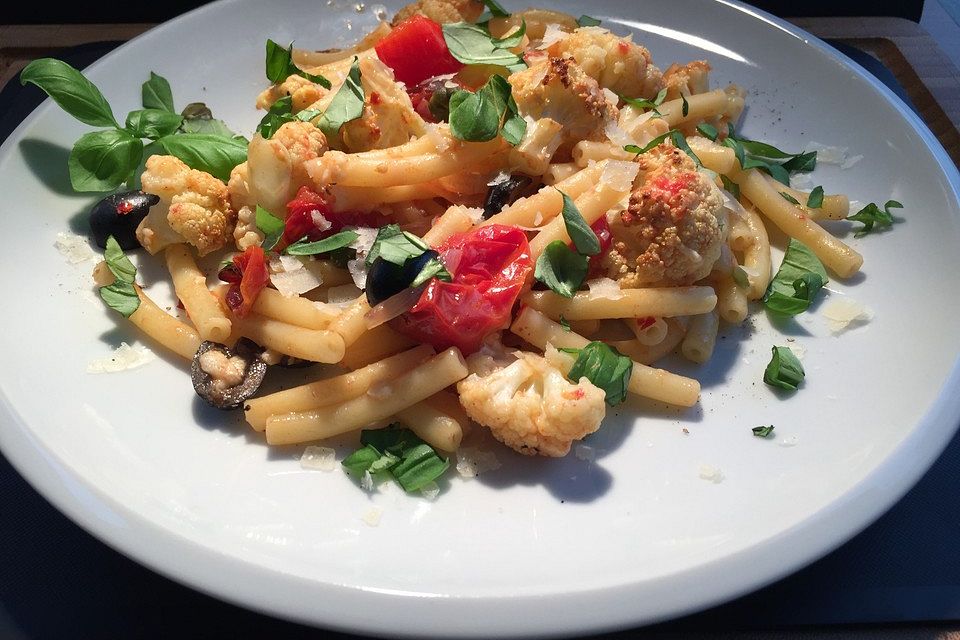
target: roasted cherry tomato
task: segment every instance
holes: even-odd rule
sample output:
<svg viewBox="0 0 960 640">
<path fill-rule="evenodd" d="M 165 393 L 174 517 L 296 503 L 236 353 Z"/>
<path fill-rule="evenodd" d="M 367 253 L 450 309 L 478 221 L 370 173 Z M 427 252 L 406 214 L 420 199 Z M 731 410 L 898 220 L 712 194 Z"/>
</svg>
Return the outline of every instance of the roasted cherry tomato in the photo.
<svg viewBox="0 0 960 640">
<path fill-rule="evenodd" d="M 307 187 L 301 187 L 294 199 L 287 204 L 287 215 L 281 244 L 275 248 L 281 251 L 285 246 L 306 238 L 309 242 L 314 242 L 339 232 L 346 227 L 380 227 L 387 223 L 382 214 L 370 212 L 334 212 L 324 198 Z"/>
<path fill-rule="evenodd" d="M 436 249 L 452 277 L 452 283 L 434 279 L 430 281 L 417 303 L 406 313 L 391 321 L 398 331 L 419 341 L 431 344 L 439 351 L 455 345 L 466 355 L 477 351 L 486 336 L 509 325 L 513 307 L 534 266 L 525 233 L 516 227 L 494 224 L 454 236 Z"/>
<path fill-rule="evenodd" d="M 242 274 L 239 283 L 232 283 L 226 296 L 227 304 L 238 318 L 243 318 L 248 315 L 259 294 L 269 283 L 270 277 L 265 253 L 260 246 L 255 245 L 247 248 L 244 253 L 234 256 L 233 261 L 234 265 Z"/>
<path fill-rule="evenodd" d="M 456 72 L 464 65 L 452 56 L 444 39 L 441 25 L 421 14 L 417 14 L 405 20 L 398 25 L 374 47 L 382 62 L 393 69 L 395 78 L 409 86 L 414 86 L 428 78 Z"/>
</svg>

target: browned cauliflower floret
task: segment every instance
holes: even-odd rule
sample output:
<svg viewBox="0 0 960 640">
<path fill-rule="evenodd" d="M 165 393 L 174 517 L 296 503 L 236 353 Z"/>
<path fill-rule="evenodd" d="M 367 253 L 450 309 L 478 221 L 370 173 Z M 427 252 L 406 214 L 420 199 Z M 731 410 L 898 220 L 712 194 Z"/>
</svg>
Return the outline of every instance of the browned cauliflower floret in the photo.
<svg viewBox="0 0 960 640">
<path fill-rule="evenodd" d="M 311 123 L 295 121 L 283 124 L 269 140 L 257 134 L 249 144 L 247 186 L 252 200 L 277 216 L 284 217 L 286 212 L 285 205 L 293 198 L 300 187 L 311 183 L 302 165 L 307 161 L 319 157 L 327 150 L 326 138 L 322 132 Z"/>
<path fill-rule="evenodd" d="M 471 419 L 488 428 L 497 439 L 522 454 L 561 457 L 568 453 L 572 443 L 597 430 L 606 414 L 605 393 L 583 377 L 575 385 L 542 356 L 520 351 L 512 362 L 506 354 L 492 356 L 485 350 L 469 357 L 468 364 L 472 374 L 457 384 L 461 403 Z"/>
<path fill-rule="evenodd" d="M 319 100 L 328 93 L 326 89 L 302 76 L 294 74 L 279 84 L 272 85 L 263 91 L 258 97 L 256 103 L 256 108 L 266 110 L 278 100 L 291 95 L 293 112 L 301 111 Z"/>
<path fill-rule="evenodd" d="M 562 125 L 564 144 L 570 145 L 582 140 L 605 140 L 605 124 L 617 121 L 618 112 L 617 107 L 609 102 L 597 82 L 583 71 L 570 57 L 549 57 L 538 60 L 527 69 L 513 74 L 508 78 L 521 115 L 535 119 L 549 118 Z"/>
<path fill-rule="evenodd" d="M 712 181 L 698 171 L 690 158 L 679 149 L 665 143 L 638 157 L 641 168 L 641 183 L 630 196 L 628 208 L 613 216 L 610 224 L 614 243 L 604 260 L 609 276 L 618 280 L 622 288 L 647 286 L 691 284 L 707 276 L 718 258 L 726 236 L 726 212 L 722 195 Z"/>
<path fill-rule="evenodd" d="M 408 94 L 396 82 L 392 70 L 375 57 L 360 58 L 359 65 L 365 102 L 362 117 L 344 124 L 337 139 L 328 140 L 332 148 L 348 152 L 358 152 L 399 146 L 410 141 L 411 137 L 423 135 L 426 131 L 424 121 L 415 110 Z M 314 108 L 325 110 L 330 100 L 322 100 Z"/>
<path fill-rule="evenodd" d="M 187 242 L 196 248 L 200 256 L 222 248 L 230 236 L 236 216 L 229 203 L 227 185 L 208 173 L 192 169 L 176 157 L 154 155 L 147 160 L 142 178 L 142 187 L 145 192 L 157 195 L 161 200 L 140 223 L 136 232 L 138 240 L 153 255 L 170 244 Z"/>
<path fill-rule="evenodd" d="M 237 222 L 233 232 L 233 237 L 238 251 L 243 252 L 250 246 L 263 244 L 264 234 L 259 229 L 256 224 L 256 220 L 255 209 L 248 206 L 242 206 L 237 213 Z"/>
<path fill-rule="evenodd" d="M 418 0 L 398 10 L 392 22 L 394 26 L 416 14 L 422 14 L 438 23 L 473 22 L 480 16 L 484 8 L 484 4 L 479 0 Z"/>
<path fill-rule="evenodd" d="M 642 46 L 599 27 L 584 27 L 576 29 L 572 34 L 561 38 L 547 49 L 549 55 L 557 57 L 572 57 L 583 70 L 603 87 L 626 97 L 653 98 L 663 86 L 661 72 L 653 63 L 649 51 Z"/>
<path fill-rule="evenodd" d="M 256 204 L 251 195 L 249 189 L 249 169 L 246 161 L 233 168 L 227 185 L 231 207 L 234 211 L 239 211 L 241 207 L 246 206 L 252 207 Z"/>
<path fill-rule="evenodd" d="M 667 99 L 678 99 L 681 95 L 686 96 L 703 93 L 709 91 L 709 74 L 711 67 L 706 60 L 691 61 L 685 65 L 673 64 L 663 73 L 663 82 L 667 90 Z"/>
</svg>

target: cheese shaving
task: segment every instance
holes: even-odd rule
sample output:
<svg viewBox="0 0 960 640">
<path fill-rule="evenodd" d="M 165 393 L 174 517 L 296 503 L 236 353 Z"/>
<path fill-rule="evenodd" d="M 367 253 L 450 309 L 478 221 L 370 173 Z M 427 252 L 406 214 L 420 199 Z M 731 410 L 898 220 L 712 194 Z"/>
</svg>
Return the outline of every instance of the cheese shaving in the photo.
<svg viewBox="0 0 960 640">
<path fill-rule="evenodd" d="M 349 284 L 328 288 L 328 304 L 341 305 L 345 303 L 351 303 L 361 295 L 362 291 L 354 285 Z"/>
<path fill-rule="evenodd" d="M 379 507 L 372 507 L 366 512 L 364 514 L 361 519 L 366 524 L 371 527 L 375 527 L 379 526 L 383 513 L 383 509 Z"/>
<path fill-rule="evenodd" d="M 501 464 L 494 453 L 470 447 L 461 447 L 457 453 L 457 458 L 456 469 L 460 476 L 467 478 L 473 478 L 485 472 L 494 470 L 500 468 Z"/>
<path fill-rule="evenodd" d="M 157 356 L 150 350 L 142 345 L 132 346 L 123 341 L 120 346 L 108 356 L 91 361 L 87 366 L 87 373 L 113 373 L 136 368 L 155 360 Z"/>
<path fill-rule="evenodd" d="M 336 467 L 335 450 L 329 447 L 315 446 L 311 445 L 306 448 L 300 458 L 300 464 L 301 468 L 311 470 L 317 470 L 327 472 L 333 471 Z"/>
<path fill-rule="evenodd" d="M 302 268 L 302 264 L 298 261 L 296 261 L 300 268 L 271 274 L 271 282 L 276 289 L 286 298 L 292 298 L 301 295 L 314 289 L 320 286 L 322 282 L 319 276 L 310 270 Z M 282 256 L 283 259 L 289 256 Z"/>
<path fill-rule="evenodd" d="M 707 464 L 702 464 L 699 468 L 699 477 L 704 480 L 717 484 L 721 483 L 724 479 L 724 476 L 721 470 L 717 467 Z"/>
<path fill-rule="evenodd" d="M 822 314 L 828 321 L 831 330 L 835 335 L 851 328 L 863 325 L 872 320 L 873 314 L 865 305 L 845 296 L 831 298 L 823 307 Z"/>
<path fill-rule="evenodd" d="M 95 253 L 91 248 L 86 238 L 73 233 L 61 232 L 57 234 L 55 245 L 58 250 L 67 260 L 71 264 L 79 264 L 96 257 Z"/>
<path fill-rule="evenodd" d="M 591 299 L 599 299 L 617 300 L 623 298 L 624 294 L 618 283 L 610 278 L 605 277 L 597 279 L 586 281 L 589 290 Z"/>
<path fill-rule="evenodd" d="M 842 165 L 847 157 L 848 148 L 844 147 L 831 146 L 823 145 L 816 142 L 812 142 L 805 147 L 807 151 L 817 151 L 817 162 L 825 164 Z"/>
<path fill-rule="evenodd" d="M 435 482 L 431 481 L 426 484 L 420 489 L 422 496 L 429 501 L 434 501 L 438 496 L 440 492 L 439 486 Z"/>
</svg>

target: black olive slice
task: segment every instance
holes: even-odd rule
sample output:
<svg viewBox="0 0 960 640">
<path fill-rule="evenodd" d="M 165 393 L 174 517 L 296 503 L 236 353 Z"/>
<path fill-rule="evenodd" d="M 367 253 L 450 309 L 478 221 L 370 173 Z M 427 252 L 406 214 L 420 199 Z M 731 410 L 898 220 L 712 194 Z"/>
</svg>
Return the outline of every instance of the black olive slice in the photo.
<svg viewBox="0 0 960 640">
<path fill-rule="evenodd" d="M 409 287 L 429 260 L 440 256 L 435 250 L 427 250 L 418 257 L 407 260 L 404 265 L 397 265 L 377 257 L 368 270 L 365 290 L 369 305 L 374 306 Z"/>
<path fill-rule="evenodd" d="M 129 191 L 111 194 L 102 199 L 90 211 L 89 222 L 96 244 L 105 249 L 107 238 L 112 235 L 117 241 L 121 248 L 125 250 L 138 249 L 140 245 L 136 237 L 136 228 L 148 213 L 150 208 L 158 204 L 160 200 L 158 196 L 140 191 Z"/>
<path fill-rule="evenodd" d="M 262 347 L 245 338 L 238 341 L 233 349 L 211 341 L 204 341 L 197 350 L 191 366 L 191 376 L 194 388 L 198 395 L 215 408 L 227 410 L 239 407 L 246 400 L 254 395 L 261 384 L 267 371 L 267 365 L 260 357 Z M 204 368 L 201 359 L 208 368 L 224 369 L 232 358 L 240 358 L 244 365 L 242 379 L 237 383 L 230 385 L 226 374 L 215 371 L 213 375 Z M 219 353 L 219 357 L 203 357 L 210 352 Z"/>
<path fill-rule="evenodd" d="M 487 219 L 501 211 L 506 206 L 512 203 L 519 198 L 525 188 L 532 184 L 532 178 L 526 175 L 518 174 L 504 181 L 490 187 L 485 200 L 483 208 L 483 218 Z"/>
</svg>

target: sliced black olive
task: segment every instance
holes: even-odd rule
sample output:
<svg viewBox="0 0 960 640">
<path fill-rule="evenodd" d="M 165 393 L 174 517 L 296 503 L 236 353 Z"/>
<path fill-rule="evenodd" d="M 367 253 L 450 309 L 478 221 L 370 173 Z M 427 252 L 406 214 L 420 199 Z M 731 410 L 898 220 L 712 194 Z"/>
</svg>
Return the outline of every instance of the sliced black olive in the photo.
<svg viewBox="0 0 960 640">
<path fill-rule="evenodd" d="M 532 184 L 532 178 L 528 176 L 520 174 L 521 175 L 512 176 L 506 181 L 491 186 L 485 200 L 483 210 L 483 216 L 485 220 L 498 213 L 506 206 L 511 204 L 521 196 L 523 190 Z"/>
<path fill-rule="evenodd" d="M 267 364 L 259 357 L 263 350 L 255 343 L 245 338 L 238 341 L 233 349 L 211 341 L 204 341 L 197 350 L 191 368 L 191 376 L 194 388 L 198 395 L 213 407 L 220 409 L 233 409 L 241 406 L 244 401 L 253 396 L 261 384 L 267 371 Z M 212 374 L 202 368 L 201 359 L 209 352 L 217 352 L 224 357 L 218 362 L 206 362 L 208 368 L 226 366 L 226 362 L 235 357 L 242 359 L 244 366 L 242 379 L 239 383 L 229 386 L 222 375 Z"/>
<path fill-rule="evenodd" d="M 409 287 L 429 260 L 440 257 L 436 251 L 428 250 L 418 257 L 407 260 L 402 266 L 377 258 L 368 270 L 365 290 L 369 305 L 374 306 Z"/>
<path fill-rule="evenodd" d="M 112 235 L 124 251 L 141 247 L 135 235 L 136 228 L 149 211 L 150 207 L 158 204 L 160 200 L 158 196 L 140 191 L 128 191 L 108 195 L 91 209 L 89 222 L 96 244 L 104 249 L 108 237 Z"/>
</svg>

